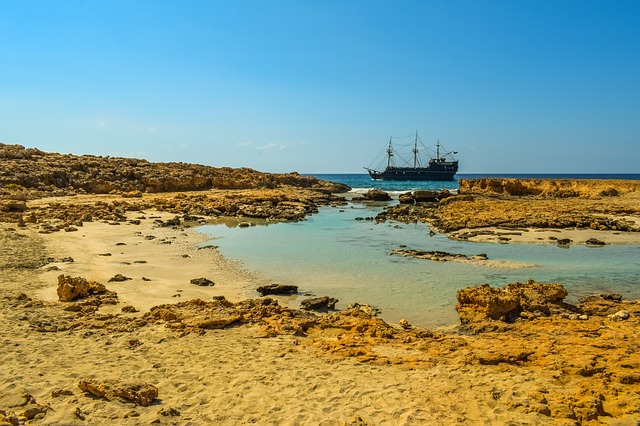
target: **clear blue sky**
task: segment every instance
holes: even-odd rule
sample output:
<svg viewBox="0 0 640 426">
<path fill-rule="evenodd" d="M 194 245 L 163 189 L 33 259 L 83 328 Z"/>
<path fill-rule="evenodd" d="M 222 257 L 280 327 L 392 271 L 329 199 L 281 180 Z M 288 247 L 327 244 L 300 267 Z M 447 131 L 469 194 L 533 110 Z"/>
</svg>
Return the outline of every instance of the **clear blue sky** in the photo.
<svg viewBox="0 0 640 426">
<path fill-rule="evenodd" d="M 401 1 L 353 0 L 291 1 L 245 0 L 170 1 L 160 0 L 0 0 L 0 142 L 64 153 L 136 157 L 156 161 L 180 161 L 218 166 L 249 167 L 268 172 L 337 173 L 364 172 L 390 137 L 410 134 L 418 130 L 424 143 L 433 144 L 438 138 L 447 148 L 459 151 L 460 173 L 640 173 L 640 1 L 634 0 L 479 0 Z"/>
</svg>

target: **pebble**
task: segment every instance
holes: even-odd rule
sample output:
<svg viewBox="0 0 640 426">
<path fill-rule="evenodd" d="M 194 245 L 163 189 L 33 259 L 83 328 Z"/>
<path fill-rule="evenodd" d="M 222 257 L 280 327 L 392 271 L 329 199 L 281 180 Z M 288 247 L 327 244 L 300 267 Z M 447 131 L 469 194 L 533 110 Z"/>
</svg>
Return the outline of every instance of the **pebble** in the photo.
<svg viewBox="0 0 640 426">
<path fill-rule="evenodd" d="M 621 310 L 615 313 L 616 314 L 609 315 L 609 318 L 613 320 L 626 320 L 630 317 L 630 313 L 628 311 L 624 310 Z"/>
</svg>

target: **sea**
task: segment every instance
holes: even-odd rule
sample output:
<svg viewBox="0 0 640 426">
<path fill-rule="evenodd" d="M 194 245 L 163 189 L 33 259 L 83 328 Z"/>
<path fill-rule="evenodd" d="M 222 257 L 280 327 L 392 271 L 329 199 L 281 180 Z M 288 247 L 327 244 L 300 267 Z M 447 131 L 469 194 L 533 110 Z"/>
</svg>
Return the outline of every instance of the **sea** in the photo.
<svg viewBox="0 0 640 426">
<path fill-rule="evenodd" d="M 511 244 L 477 243 L 451 240 L 442 234 L 432 234 L 427 224 L 408 224 L 391 221 L 383 223 L 359 219 L 375 217 L 385 206 L 396 203 L 398 195 L 407 191 L 448 189 L 455 192 L 458 188 L 457 180 L 449 182 L 419 182 L 375 181 L 365 174 L 316 174 L 318 178 L 350 185 L 352 196 L 376 187 L 392 194 L 393 201 L 370 204 L 350 202 L 345 206 L 320 208 L 319 212 L 298 223 L 270 223 L 245 228 L 224 224 L 201 226 L 199 231 L 209 236 L 225 257 L 242 262 L 247 269 L 255 271 L 273 283 L 298 285 L 300 294 L 296 296 L 278 296 L 287 306 L 298 307 L 301 300 L 311 296 L 331 296 L 339 300 L 336 309 L 342 309 L 353 303 L 369 304 L 381 310 L 380 318 L 393 324 L 404 319 L 419 327 L 446 327 L 458 324 L 458 316 L 455 310 L 456 292 L 462 288 L 484 284 L 499 286 L 533 279 L 539 282 L 559 282 L 569 290 L 568 302 L 577 302 L 580 297 L 599 292 L 621 293 L 625 298 L 640 299 L 640 245 L 608 245 L 600 247 L 574 246 L 563 248 L 553 244 Z M 499 268 L 453 262 L 441 262 L 390 255 L 391 250 L 402 247 L 421 250 L 435 250 L 468 255 L 485 254 L 491 259 L 527 263 L 525 268 Z M 640 174 L 558 175 L 493 175 L 459 174 L 456 178 L 502 177 L 640 180 Z"/>
</svg>

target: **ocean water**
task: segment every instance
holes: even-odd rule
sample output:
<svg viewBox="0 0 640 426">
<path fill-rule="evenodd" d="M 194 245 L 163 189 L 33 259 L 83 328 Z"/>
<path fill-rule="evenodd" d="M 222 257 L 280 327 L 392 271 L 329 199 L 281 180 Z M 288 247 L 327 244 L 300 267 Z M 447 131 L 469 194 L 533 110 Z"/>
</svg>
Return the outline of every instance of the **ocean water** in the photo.
<svg viewBox="0 0 640 426">
<path fill-rule="evenodd" d="M 453 241 L 440 234 L 430 236 L 427 224 L 377 223 L 356 218 L 374 217 L 387 203 L 368 205 L 351 203 L 341 207 L 325 207 L 305 221 L 294 223 L 282 223 L 242 228 L 219 225 L 202 226 L 198 230 L 211 236 L 223 255 L 243 262 L 247 268 L 258 272 L 275 283 L 298 285 L 301 292 L 318 296 L 328 295 L 339 299 L 338 309 L 355 302 L 372 304 L 382 310 L 381 318 L 394 323 L 406 319 L 417 325 L 428 327 L 454 325 L 458 318 L 454 309 L 456 291 L 462 288 L 487 283 L 496 286 L 531 278 L 541 282 L 560 282 L 570 291 L 569 301 L 575 301 L 581 296 L 602 291 L 622 293 L 626 298 L 640 298 L 640 245 L 611 245 L 595 248 L 576 246 L 566 249 L 554 245 L 494 244 Z M 390 251 L 402 246 L 412 249 L 435 250 L 472 255 L 484 253 L 492 259 L 528 263 L 531 267 L 516 269 L 498 268 L 449 262 L 439 262 L 389 255 Z M 366 175 L 316 175 L 321 178 L 341 182 L 353 187 L 356 193 L 374 187 L 395 193 L 418 189 L 457 189 L 456 182 L 389 182 L 373 181 Z M 281 297 L 295 308 L 305 296 Z"/>
</svg>

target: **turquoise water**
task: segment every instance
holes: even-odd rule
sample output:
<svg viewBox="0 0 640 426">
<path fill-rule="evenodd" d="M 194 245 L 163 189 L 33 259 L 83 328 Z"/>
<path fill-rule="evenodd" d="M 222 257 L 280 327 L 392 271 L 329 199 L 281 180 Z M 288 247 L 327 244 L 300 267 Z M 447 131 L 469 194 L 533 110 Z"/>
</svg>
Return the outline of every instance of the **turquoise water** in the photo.
<svg viewBox="0 0 640 426">
<path fill-rule="evenodd" d="M 431 181 L 421 181 L 417 182 L 405 181 L 390 181 L 372 180 L 368 174 L 364 173 L 360 174 L 313 174 L 319 178 L 325 180 L 339 182 L 348 185 L 357 192 L 361 192 L 368 189 L 375 188 L 391 192 L 404 192 L 422 189 L 427 190 L 438 190 L 443 189 L 454 190 L 458 189 L 457 179 L 469 179 L 487 177 L 542 178 L 571 179 L 611 179 L 640 180 L 640 174 L 533 174 L 458 174 L 455 176 L 456 180 L 447 182 Z"/>
<path fill-rule="evenodd" d="M 202 226 L 199 230 L 213 237 L 222 254 L 229 258 L 243 261 L 246 267 L 258 272 L 275 283 L 299 285 L 299 291 L 319 296 L 328 295 L 339 299 L 338 309 L 355 302 L 372 304 L 382 310 L 381 318 L 394 323 L 406 319 L 419 326 L 444 326 L 457 323 L 458 318 L 454 308 L 457 289 L 485 283 L 500 285 L 531 278 L 543 282 L 560 282 L 570 291 L 570 302 L 586 294 L 604 291 L 621 293 L 628 298 L 640 298 L 640 245 L 612 245 L 596 248 L 577 246 L 565 249 L 553 245 L 493 244 L 453 241 L 439 234 L 430 237 L 427 225 L 391 222 L 376 224 L 370 221 L 356 221 L 355 217 L 372 217 L 382 210 L 382 205 L 370 206 L 354 203 L 340 208 L 326 207 L 306 221 L 240 228 L 221 225 Z M 438 250 L 469 255 L 485 253 L 492 259 L 531 263 L 538 266 L 522 269 L 493 268 L 450 262 L 439 262 L 388 255 L 391 250 L 402 245 L 411 249 Z M 303 296 L 286 298 L 294 307 Z"/>
</svg>

